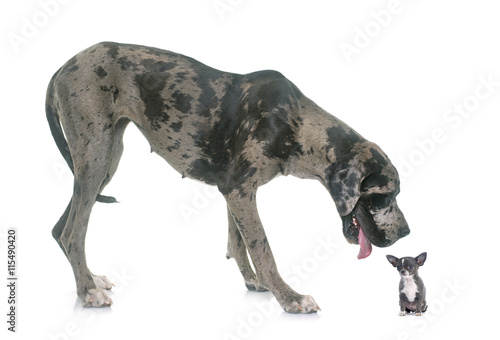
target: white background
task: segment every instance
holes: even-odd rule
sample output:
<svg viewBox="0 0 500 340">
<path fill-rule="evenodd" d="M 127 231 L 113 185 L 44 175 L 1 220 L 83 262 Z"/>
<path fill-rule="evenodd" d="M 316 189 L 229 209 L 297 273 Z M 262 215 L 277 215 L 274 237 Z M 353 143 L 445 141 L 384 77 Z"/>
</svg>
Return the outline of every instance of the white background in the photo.
<svg viewBox="0 0 500 340">
<path fill-rule="evenodd" d="M 355 1 L 295 1 L 235 0 L 163 1 L 28 0 L 3 2 L 0 20 L 2 27 L 0 167 L 0 335 L 9 339 L 103 339 L 107 338 L 244 339 L 403 339 L 484 338 L 495 333 L 499 299 L 497 291 L 498 193 L 498 138 L 500 99 L 500 22 L 494 1 L 371 0 Z M 259 210 L 281 273 L 301 293 L 313 295 L 323 311 L 313 315 L 292 315 L 282 312 L 269 293 L 253 293 L 246 290 L 234 260 L 225 260 L 227 224 L 224 200 L 213 189 L 177 175 L 161 158 L 149 152 L 149 145 L 133 126 L 128 129 L 120 169 L 104 193 L 117 197 L 121 204 L 95 206 L 87 239 L 88 264 L 93 272 L 107 275 L 116 285 L 111 309 L 84 309 L 78 306 L 72 270 L 50 233 L 69 201 L 72 190 L 72 178 L 50 135 L 44 112 L 45 89 L 53 73 L 73 55 L 91 45 L 106 40 L 148 45 L 183 53 L 222 70 L 243 73 L 264 69 L 277 69 L 294 82 L 309 98 L 382 147 L 399 170 L 403 181 L 398 201 L 413 232 L 388 249 L 375 248 L 369 259 L 357 261 L 358 247 L 346 243 L 332 199 L 318 182 L 282 177 L 259 189 Z M 398 275 L 384 255 L 415 256 L 427 250 L 428 260 L 420 272 L 428 291 L 429 310 L 424 317 L 398 317 Z M 18 321 L 16 334 L 7 331 L 6 231 L 10 228 L 18 228 Z M 351 56 L 341 51 L 351 45 Z M 218 11 L 213 4 L 227 4 Z M 490 80 L 489 91 L 481 84 Z"/>
</svg>

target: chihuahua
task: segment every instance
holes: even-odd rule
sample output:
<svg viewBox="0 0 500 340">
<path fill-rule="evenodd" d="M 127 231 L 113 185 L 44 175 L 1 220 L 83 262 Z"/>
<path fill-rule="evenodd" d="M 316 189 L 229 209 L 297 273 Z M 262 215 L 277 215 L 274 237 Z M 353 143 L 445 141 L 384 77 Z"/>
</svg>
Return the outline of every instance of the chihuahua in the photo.
<svg viewBox="0 0 500 340">
<path fill-rule="evenodd" d="M 418 268 L 423 265 L 426 260 L 427 255 L 426 251 L 415 258 L 410 257 L 406 257 L 399 259 L 391 255 L 386 256 L 389 262 L 395 267 L 396 267 L 401 277 L 399 287 L 400 307 L 401 309 L 400 316 L 404 316 L 409 312 L 415 312 L 415 316 L 421 316 L 427 309 L 426 298 L 425 300 L 426 290 L 422 280 L 418 274 Z"/>
</svg>

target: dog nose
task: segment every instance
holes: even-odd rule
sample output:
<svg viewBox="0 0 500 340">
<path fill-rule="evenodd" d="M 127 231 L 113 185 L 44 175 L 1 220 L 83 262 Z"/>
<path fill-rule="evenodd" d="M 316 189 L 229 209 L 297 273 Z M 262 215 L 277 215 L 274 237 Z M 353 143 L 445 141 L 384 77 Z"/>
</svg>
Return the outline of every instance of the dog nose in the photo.
<svg viewBox="0 0 500 340">
<path fill-rule="evenodd" d="M 401 228 L 398 230 L 398 234 L 399 238 L 402 238 L 410 234 L 410 230 L 408 226 L 406 224 L 405 226 Z"/>
</svg>

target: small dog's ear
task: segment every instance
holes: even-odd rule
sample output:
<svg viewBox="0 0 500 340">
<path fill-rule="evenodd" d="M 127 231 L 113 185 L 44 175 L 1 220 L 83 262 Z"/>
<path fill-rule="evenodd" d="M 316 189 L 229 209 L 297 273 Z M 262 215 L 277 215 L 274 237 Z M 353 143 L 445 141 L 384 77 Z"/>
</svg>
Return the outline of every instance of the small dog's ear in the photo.
<svg viewBox="0 0 500 340">
<path fill-rule="evenodd" d="M 386 255 L 386 257 L 391 264 L 395 267 L 397 267 L 397 263 L 399 259 L 391 255 Z"/>
<path fill-rule="evenodd" d="M 427 254 L 426 252 L 425 252 L 421 254 L 415 258 L 416 261 L 419 266 L 423 266 L 423 264 L 424 264 L 426 260 Z"/>
</svg>

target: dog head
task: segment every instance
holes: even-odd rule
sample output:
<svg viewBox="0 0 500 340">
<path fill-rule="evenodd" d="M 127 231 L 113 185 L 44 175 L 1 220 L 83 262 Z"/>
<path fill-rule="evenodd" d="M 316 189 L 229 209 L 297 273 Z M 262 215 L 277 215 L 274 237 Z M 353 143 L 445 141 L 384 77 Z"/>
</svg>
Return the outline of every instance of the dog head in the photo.
<svg viewBox="0 0 500 340">
<path fill-rule="evenodd" d="M 371 244 L 380 247 L 386 247 L 391 245 L 401 238 L 409 234 L 410 230 L 404 217 L 396 202 L 396 197 L 399 192 L 399 177 L 397 171 L 383 152 L 375 143 L 363 142 L 355 145 L 350 152 L 340 158 L 326 170 L 326 179 L 327 187 L 336 205 L 338 212 L 342 219 L 344 235 L 349 243 L 360 244 L 361 249 L 358 258 L 365 258 L 371 254 Z"/>
<path fill-rule="evenodd" d="M 418 268 L 424 264 L 426 260 L 427 253 L 425 252 L 414 258 L 410 257 L 406 257 L 399 259 L 391 255 L 386 255 L 386 257 L 391 264 L 396 267 L 402 279 L 403 278 L 408 278 L 418 274 Z"/>
</svg>

